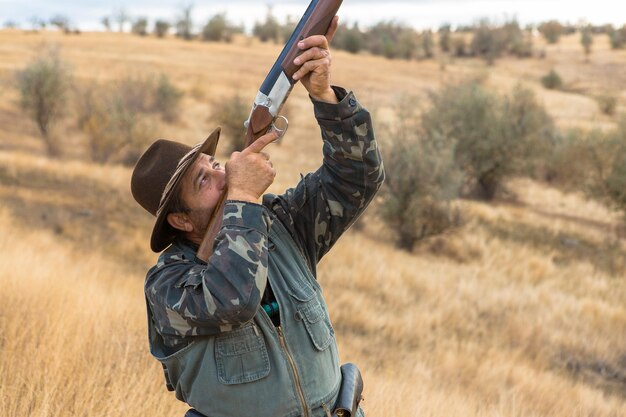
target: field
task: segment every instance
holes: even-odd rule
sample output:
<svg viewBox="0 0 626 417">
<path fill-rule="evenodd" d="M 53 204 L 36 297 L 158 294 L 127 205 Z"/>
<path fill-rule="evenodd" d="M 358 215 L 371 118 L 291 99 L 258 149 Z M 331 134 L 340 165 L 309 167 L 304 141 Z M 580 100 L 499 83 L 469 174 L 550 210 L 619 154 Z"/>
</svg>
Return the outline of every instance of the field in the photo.
<svg viewBox="0 0 626 417">
<path fill-rule="evenodd" d="M 489 204 L 464 199 L 455 202 L 464 220 L 463 226 L 421 243 L 411 254 L 394 248 L 393 237 L 370 210 L 358 230 L 350 230 L 320 265 L 319 278 L 327 298 L 343 361 L 359 363 L 366 383 L 364 408 L 368 416 L 551 417 L 626 417 L 626 233 L 621 214 L 575 193 L 567 193 L 520 177 L 506 184 L 511 195 Z M 55 133 L 64 138 L 62 159 L 47 158 L 35 125 L 21 111 L 13 74 L 40 52 L 42 43 L 57 44 L 78 81 L 115 79 L 126 74 L 166 73 L 185 94 L 181 119 L 174 124 L 158 124 L 159 136 L 194 144 L 202 140 L 215 125 L 210 118 L 211 110 L 236 91 L 251 101 L 280 47 L 240 37 L 231 45 L 136 37 L 125 34 L 84 33 L 79 36 L 0 30 L 0 231 L 0 416 L 182 416 L 187 408 L 165 390 L 160 365 L 149 356 L 142 284 L 146 270 L 156 259 L 147 246 L 152 219 L 137 206 L 129 193 L 130 168 L 119 165 L 102 165 L 88 162 L 83 138 L 69 115 Z M 464 79 L 483 78 L 492 89 L 507 93 L 517 82 L 534 89 L 560 127 L 611 129 L 616 120 L 600 113 L 594 97 L 607 91 L 619 93 L 618 112 L 626 112 L 626 52 L 610 51 L 605 35 L 596 37 L 590 62 L 585 62 L 577 34 L 547 47 L 538 38 L 535 47 L 546 52 L 545 59 L 500 59 L 492 68 L 474 59 L 407 62 L 334 51 L 334 83 L 351 89 L 374 115 L 383 154 L 394 143 L 382 127 L 393 122 L 393 105 L 404 93 L 416 97 L 415 106 L 427 106 L 427 92 Z M 321 162 L 321 145 L 310 102 L 300 86 L 290 98 L 290 130 L 284 142 L 269 150 L 279 174 L 270 191 L 279 193 Z M 545 91 L 538 80 L 554 67 L 564 78 L 566 91 Z"/>
</svg>

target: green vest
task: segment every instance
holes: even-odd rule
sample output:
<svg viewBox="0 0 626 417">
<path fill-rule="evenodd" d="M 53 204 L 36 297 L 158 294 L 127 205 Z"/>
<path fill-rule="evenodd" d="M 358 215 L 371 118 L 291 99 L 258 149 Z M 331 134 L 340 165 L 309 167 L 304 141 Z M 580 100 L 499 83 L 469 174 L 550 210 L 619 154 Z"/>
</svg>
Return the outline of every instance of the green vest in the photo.
<svg viewBox="0 0 626 417">
<path fill-rule="evenodd" d="M 148 320 L 151 354 L 163 364 L 168 385 L 177 392 L 175 396 L 209 417 L 295 417 L 299 416 L 324 417 L 327 409 L 332 409 L 337 396 L 341 380 L 338 351 L 326 304 L 320 287 L 298 247 L 279 220 L 274 219 L 269 236 L 269 266 L 268 279 L 280 308 L 281 326 L 277 329 L 260 305 L 254 319 L 239 329 L 214 336 L 194 338 L 189 345 L 171 355 L 154 327 L 148 306 Z"/>
</svg>

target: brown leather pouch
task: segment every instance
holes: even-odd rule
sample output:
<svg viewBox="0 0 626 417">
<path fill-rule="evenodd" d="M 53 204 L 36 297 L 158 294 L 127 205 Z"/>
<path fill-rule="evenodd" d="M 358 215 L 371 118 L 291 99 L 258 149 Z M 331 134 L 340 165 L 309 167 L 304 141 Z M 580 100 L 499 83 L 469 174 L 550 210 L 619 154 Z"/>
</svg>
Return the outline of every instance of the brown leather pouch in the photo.
<svg viewBox="0 0 626 417">
<path fill-rule="evenodd" d="M 355 417 L 357 412 L 358 406 L 361 400 L 362 400 L 363 382 L 361 374 L 357 366 L 352 363 L 347 363 L 341 366 L 342 381 L 337 400 L 332 416 L 333 417 Z"/>
</svg>

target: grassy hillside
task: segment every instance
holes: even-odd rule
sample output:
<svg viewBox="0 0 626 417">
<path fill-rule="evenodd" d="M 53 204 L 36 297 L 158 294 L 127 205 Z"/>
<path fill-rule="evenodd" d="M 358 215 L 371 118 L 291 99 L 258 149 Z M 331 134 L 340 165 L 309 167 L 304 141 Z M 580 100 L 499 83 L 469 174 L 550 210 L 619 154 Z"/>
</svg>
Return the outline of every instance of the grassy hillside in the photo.
<svg viewBox="0 0 626 417">
<path fill-rule="evenodd" d="M 355 361 L 363 368 L 366 385 L 364 408 L 369 416 L 590 416 L 615 417 L 626 415 L 626 264 L 625 231 L 619 214 L 591 201 L 522 178 L 507 183 L 513 197 L 489 205 L 468 200 L 456 201 L 465 225 L 421 244 L 412 254 L 396 250 L 387 229 L 369 212 L 361 230 L 351 230 L 320 264 L 319 277 L 328 301 L 343 361 Z M 92 164 L 85 159 L 85 144 L 70 115 L 55 131 L 63 138 L 65 159 L 47 159 L 34 125 L 20 112 L 12 74 L 36 55 L 41 42 L 58 43 L 77 80 L 113 79 L 127 73 L 164 72 L 186 93 L 181 120 L 172 125 L 159 124 L 160 135 L 193 144 L 203 139 L 214 124 L 209 117 L 213 106 L 236 91 L 251 100 L 279 48 L 240 38 L 232 45 L 150 39 L 114 34 L 85 34 L 77 36 L 0 31 L 0 283 L 0 416 L 181 416 L 187 408 L 165 390 L 159 364 L 148 355 L 142 282 L 146 270 L 156 258 L 147 248 L 152 219 L 133 202 L 129 192 L 130 168 Z M 606 90 L 619 91 L 622 111 L 626 102 L 625 52 L 610 52 L 603 38 L 596 39 L 590 63 L 586 63 L 576 35 L 547 48 L 545 60 L 502 59 L 493 68 L 473 60 L 459 60 L 442 65 L 440 61 L 406 62 L 334 52 L 334 83 L 352 88 L 363 103 L 375 113 L 377 126 L 392 121 L 391 105 L 402 92 L 425 98 L 429 90 L 470 77 L 485 77 L 492 88 L 503 91 L 520 82 L 535 89 L 559 125 L 587 128 L 613 126 L 614 120 L 599 113 L 593 96 Z M 279 192 L 319 164 L 321 146 L 308 98 L 299 87 L 291 99 L 290 131 L 283 144 L 270 149 L 279 176 L 271 191 Z M 562 74 L 569 92 L 543 90 L 538 79 L 553 67 Z M 394 141 L 383 137 L 382 154 Z"/>
</svg>

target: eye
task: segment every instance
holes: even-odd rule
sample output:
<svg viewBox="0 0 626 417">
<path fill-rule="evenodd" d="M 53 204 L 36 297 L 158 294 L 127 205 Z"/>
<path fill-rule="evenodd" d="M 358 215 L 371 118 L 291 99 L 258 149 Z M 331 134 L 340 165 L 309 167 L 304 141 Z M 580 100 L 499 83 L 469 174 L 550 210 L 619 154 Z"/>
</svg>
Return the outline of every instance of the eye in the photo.
<svg viewBox="0 0 626 417">
<path fill-rule="evenodd" d="M 200 184 L 202 186 L 204 186 L 208 180 L 208 175 L 205 174 L 201 179 Z"/>
<path fill-rule="evenodd" d="M 214 169 L 218 169 L 220 167 L 220 163 L 216 161 L 213 164 L 212 168 Z"/>
</svg>

